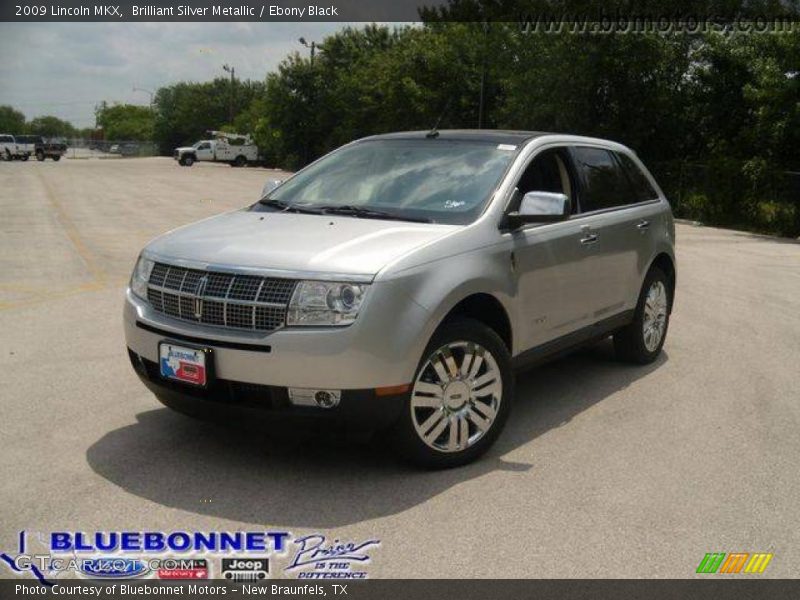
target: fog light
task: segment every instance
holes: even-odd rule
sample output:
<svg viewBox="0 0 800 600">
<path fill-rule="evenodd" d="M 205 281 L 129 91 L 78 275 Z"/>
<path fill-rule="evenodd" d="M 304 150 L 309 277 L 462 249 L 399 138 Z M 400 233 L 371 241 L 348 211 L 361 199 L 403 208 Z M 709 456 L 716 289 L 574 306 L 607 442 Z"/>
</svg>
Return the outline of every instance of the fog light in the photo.
<svg viewBox="0 0 800 600">
<path fill-rule="evenodd" d="M 315 394 L 315 400 L 318 406 L 322 408 L 332 408 L 339 403 L 339 398 L 332 393 L 328 391 L 317 391 Z"/>
<path fill-rule="evenodd" d="M 290 400 L 294 405 L 303 406 L 310 406 L 328 409 L 336 407 L 339 403 L 341 398 L 341 390 L 325 390 L 298 388 L 289 388 L 288 393 Z"/>
</svg>

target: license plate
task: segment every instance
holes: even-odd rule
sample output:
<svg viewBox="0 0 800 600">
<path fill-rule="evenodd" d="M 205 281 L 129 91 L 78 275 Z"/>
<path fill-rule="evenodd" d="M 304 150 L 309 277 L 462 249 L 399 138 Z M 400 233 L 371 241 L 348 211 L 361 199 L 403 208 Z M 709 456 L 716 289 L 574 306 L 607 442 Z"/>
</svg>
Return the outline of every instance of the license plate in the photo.
<svg viewBox="0 0 800 600">
<path fill-rule="evenodd" d="M 198 386 L 206 386 L 208 378 L 207 354 L 203 349 L 188 347 L 167 342 L 161 342 L 159 346 L 160 364 L 160 372 L 163 377 Z"/>
</svg>

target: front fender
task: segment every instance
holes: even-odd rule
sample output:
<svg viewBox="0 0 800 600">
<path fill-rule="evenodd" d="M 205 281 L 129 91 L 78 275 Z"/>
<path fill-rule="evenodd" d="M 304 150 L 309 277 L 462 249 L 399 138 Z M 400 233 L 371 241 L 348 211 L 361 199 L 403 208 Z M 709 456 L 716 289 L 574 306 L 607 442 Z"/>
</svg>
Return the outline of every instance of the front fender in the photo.
<svg viewBox="0 0 800 600">
<path fill-rule="evenodd" d="M 423 343 L 419 349 L 420 356 L 431 337 L 455 306 L 465 299 L 476 294 L 487 294 L 498 300 L 512 324 L 516 322 L 517 312 L 516 299 L 517 295 L 516 280 L 511 269 L 510 249 L 505 243 L 488 248 L 483 248 L 421 265 L 399 273 L 393 280 L 407 290 L 410 297 L 428 312 L 428 321 L 422 324 L 417 334 Z M 512 349 L 513 355 L 517 349 Z"/>
</svg>

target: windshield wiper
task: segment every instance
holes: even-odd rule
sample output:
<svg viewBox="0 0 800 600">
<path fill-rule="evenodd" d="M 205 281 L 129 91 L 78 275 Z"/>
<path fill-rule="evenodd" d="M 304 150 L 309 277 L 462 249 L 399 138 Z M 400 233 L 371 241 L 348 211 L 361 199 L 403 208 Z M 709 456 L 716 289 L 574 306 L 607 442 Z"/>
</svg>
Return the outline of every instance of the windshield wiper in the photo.
<svg viewBox="0 0 800 600">
<path fill-rule="evenodd" d="M 404 216 L 378 210 L 352 205 L 324 205 L 319 207 L 324 214 L 329 214 L 348 215 L 361 218 L 383 219 L 427 223 L 431 223 L 432 220 L 425 218 Z"/>
<path fill-rule="evenodd" d="M 322 214 L 321 210 L 312 209 L 298 204 L 290 204 L 280 200 L 274 199 L 262 198 L 258 203 L 262 205 L 277 209 L 282 211 L 303 213 L 310 214 Z"/>
</svg>

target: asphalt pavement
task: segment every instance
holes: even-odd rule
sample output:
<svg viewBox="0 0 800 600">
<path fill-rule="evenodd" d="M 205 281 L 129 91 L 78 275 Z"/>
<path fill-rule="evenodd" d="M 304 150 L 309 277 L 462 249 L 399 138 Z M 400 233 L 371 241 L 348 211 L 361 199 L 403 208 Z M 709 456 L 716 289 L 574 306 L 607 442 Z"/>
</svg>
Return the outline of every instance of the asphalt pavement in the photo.
<svg viewBox="0 0 800 600">
<path fill-rule="evenodd" d="M 707 552 L 769 552 L 775 555 L 761 577 L 798 577 L 800 562 L 800 244 L 793 241 L 681 224 L 677 227 L 678 285 L 675 308 L 663 355 L 654 365 L 639 368 L 616 362 L 607 341 L 519 376 L 514 411 L 502 438 L 480 462 L 445 472 L 419 472 L 397 461 L 379 440 L 365 442 L 296 433 L 280 436 L 194 421 L 163 408 L 135 377 L 126 354 L 121 321 L 123 291 L 140 247 L 168 229 L 255 201 L 265 180 L 281 173 L 208 164 L 183 169 L 167 158 L 109 160 L 76 160 L 0 163 L 0 551 L 15 552 L 18 532 L 122 530 L 286 530 L 294 536 L 316 533 L 342 540 L 379 540 L 367 570 L 371 577 L 455 578 L 472 577 L 691 577 Z M 273 576 L 282 577 L 289 556 L 276 557 Z"/>
</svg>

